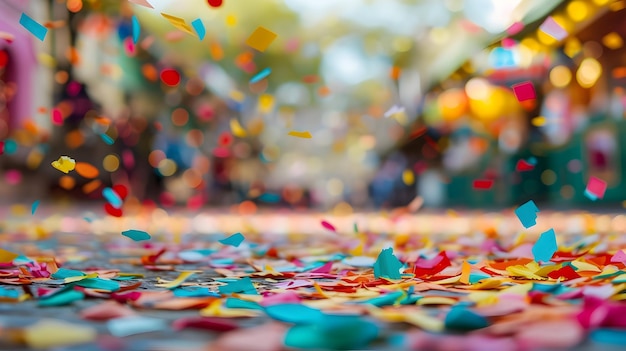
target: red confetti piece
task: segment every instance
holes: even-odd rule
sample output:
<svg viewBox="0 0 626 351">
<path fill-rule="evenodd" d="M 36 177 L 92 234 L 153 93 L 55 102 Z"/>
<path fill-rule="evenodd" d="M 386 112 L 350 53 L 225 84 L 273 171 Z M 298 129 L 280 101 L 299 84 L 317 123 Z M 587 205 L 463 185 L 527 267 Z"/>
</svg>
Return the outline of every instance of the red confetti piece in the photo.
<svg viewBox="0 0 626 351">
<path fill-rule="evenodd" d="M 163 83 L 169 86 L 177 86 L 179 83 L 181 78 L 179 72 L 173 69 L 167 68 L 169 69 L 163 69 L 160 74 L 160 77 Z"/>
<path fill-rule="evenodd" d="M 512 86 L 513 91 L 518 101 L 521 102 L 528 100 L 532 100 L 536 98 L 536 95 L 534 87 L 532 83 L 527 81 Z"/>
<path fill-rule="evenodd" d="M 207 2 L 209 6 L 216 8 L 222 6 L 223 2 L 223 0 L 208 0 Z"/>
<path fill-rule="evenodd" d="M 59 126 L 63 124 L 63 117 L 62 112 L 58 109 L 56 108 L 52 110 L 51 119 L 53 124 Z"/>
<path fill-rule="evenodd" d="M 490 179 L 482 179 L 478 180 L 474 180 L 473 183 L 473 187 L 476 189 L 484 190 L 488 190 L 492 188 L 494 181 Z"/>
<path fill-rule="evenodd" d="M 518 160 L 517 164 L 516 165 L 516 171 L 521 172 L 529 171 L 533 170 L 535 166 L 525 160 Z"/>
<path fill-rule="evenodd" d="M 128 188 L 125 186 L 121 184 L 117 184 L 112 187 L 112 190 L 123 200 L 125 200 L 128 194 Z"/>
<path fill-rule="evenodd" d="M 431 275 L 435 275 L 451 265 L 451 263 L 445 252 L 446 251 L 441 251 L 435 258 L 431 259 L 424 259 L 420 258 L 415 264 L 414 273 L 416 277 L 420 278 Z"/>
<path fill-rule="evenodd" d="M 336 232 L 336 228 L 333 225 L 326 221 L 322 220 L 321 223 L 321 224 L 324 228 L 334 232 Z"/>
<path fill-rule="evenodd" d="M 107 213 L 108 214 L 115 217 L 122 217 L 123 213 L 122 208 L 118 209 L 114 207 L 108 203 L 107 202 L 104 206 L 104 208 Z"/>
<path fill-rule="evenodd" d="M 580 278 L 580 275 L 569 265 L 567 265 L 557 270 L 552 271 L 548 275 L 549 278 L 555 279 L 564 278 L 565 280 L 569 280 L 573 279 Z"/>
</svg>

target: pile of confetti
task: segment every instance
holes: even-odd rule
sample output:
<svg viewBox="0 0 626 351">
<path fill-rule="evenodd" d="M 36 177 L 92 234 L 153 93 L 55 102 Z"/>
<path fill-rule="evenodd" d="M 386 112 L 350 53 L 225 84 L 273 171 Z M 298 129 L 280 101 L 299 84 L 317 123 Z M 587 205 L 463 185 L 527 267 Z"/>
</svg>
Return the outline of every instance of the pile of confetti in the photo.
<svg viewBox="0 0 626 351">
<path fill-rule="evenodd" d="M 500 237 L 495 230 L 468 236 L 390 235 L 360 231 L 356 224 L 353 233 L 336 233 L 332 224 L 321 220 L 319 236 L 271 236 L 234 234 L 226 237 L 194 236 L 180 244 L 133 228 L 114 238 L 96 238 L 87 248 L 79 236 L 64 239 L 62 234 L 52 237 L 61 243 L 20 241 L 18 237 L 6 237 L 10 243 L 0 250 L 0 297 L 3 304 L 34 304 L 39 312 L 64 306 L 81 306 L 77 314 L 88 323 L 74 324 L 54 318 L 40 318 L 32 324 L 13 326 L 10 319 L 0 317 L 1 344 L 42 348 L 72 345 L 88 345 L 93 350 L 109 350 L 113 342 L 131 348 L 133 334 L 198 329 L 205 333 L 204 349 L 218 350 L 351 349 L 468 350 L 511 350 L 566 349 L 581 345 L 623 345 L 626 340 L 626 252 L 619 249 L 625 244 L 611 235 L 587 234 L 559 237 L 550 229 L 534 239 L 526 236 Z M 192 314 L 173 320 L 150 316 L 152 310 L 188 311 Z M 519 207 L 517 212 L 524 226 L 538 212 L 533 202 Z"/>
</svg>

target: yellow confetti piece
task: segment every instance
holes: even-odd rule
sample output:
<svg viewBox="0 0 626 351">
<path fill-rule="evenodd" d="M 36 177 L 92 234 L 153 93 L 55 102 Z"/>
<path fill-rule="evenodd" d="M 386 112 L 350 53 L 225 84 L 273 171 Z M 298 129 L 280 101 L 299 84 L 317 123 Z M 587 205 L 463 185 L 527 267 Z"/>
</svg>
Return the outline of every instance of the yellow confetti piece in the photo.
<svg viewBox="0 0 626 351">
<path fill-rule="evenodd" d="M 200 315 L 206 317 L 224 317 L 228 318 L 251 317 L 255 317 L 259 316 L 262 312 L 261 311 L 246 309 L 238 309 L 222 308 L 222 300 L 216 299 L 207 307 L 201 310 L 200 311 Z"/>
<path fill-rule="evenodd" d="M 180 275 L 173 281 L 169 282 L 165 282 L 164 280 L 158 279 L 159 283 L 160 284 L 154 284 L 159 287 L 163 287 L 169 289 L 173 289 L 179 286 L 190 277 L 194 274 L 201 272 L 199 271 L 182 271 Z"/>
<path fill-rule="evenodd" d="M 49 68 L 55 68 L 57 64 L 56 59 L 52 56 L 46 53 L 39 53 L 37 58 L 40 64 Z"/>
<path fill-rule="evenodd" d="M 415 180 L 414 174 L 412 170 L 408 169 L 402 173 L 402 178 L 405 185 L 409 186 L 414 184 Z"/>
<path fill-rule="evenodd" d="M 454 284 L 459 282 L 460 276 L 454 276 L 456 277 L 452 277 L 445 279 L 439 280 L 431 282 L 431 283 L 435 284 L 440 285 Z"/>
<path fill-rule="evenodd" d="M 259 26 L 250 36 L 246 41 L 247 45 L 261 52 L 264 52 L 270 44 L 274 41 L 277 36 L 277 34 L 261 26 Z"/>
<path fill-rule="evenodd" d="M 52 162 L 51 165 L 56 169 L 66 174 L 75 169 L 76 161 L 73 159 L 67 156 L 62 156 L 57 160 Z"/>
<path fill-rule="evenodd" d="M 246 131 L 241 125 L 238 120 L 234 118 L 230 120 L 230 126 L 232 134 L 236 137 L 243 138 L 247 136 L 247 132 Z"/>
<path fill-rule="evenodd" d="M 64 346 L 74 345 L 88 343 L 95 340 L 97 336 L 97 332 L 94 328 L 84 325 L 67 323 L 59 320 L 40 320 L 35 324 L 26 328 L 23 333 L 24 340 L 29 347 L 36 349 L 49 349 Z"/>
<path fill-rule="evenodd" d="M 68 277 L 64 279 L 64 282 L 67 284 L 80 281 L 86 279 L 90 279 L 99 277 L 97 273 L 91 273 L 83 276 L 78 276 Z"/>
<path fill-rule="evenodd" d="M 312 135 L 307 131 L 302 132 L 296 131 L 291 131 L 287 134 L 290 136 L 292 136 L 300 138 L 304 138 L 308 139 L 312 138 Z"/>
<path fill-rule="evenodd" d="M 274 98 L 272 95 L 268 94 L 263 94 L 259 96 L 258 101 L 258 111 L 261 113 L 268 113 L 273 109 L 274 105 Z"/>
<path fill-rule="evenodd" d="M 20 255 L 1 248 L 0 248 L 0 263 L 7 263 L 11 262 Z"/>
<path fill-rule="evenodd" d="M 444 322 L 441 320 L 427 315 L 422 313 L 408 313 L 405 317 L 405 322 L 411 324 L 427 331 L 434 332 L 439 332 L 443 331 L 444 327 Z"/>
<path fill-rule="evenodd" d="M 160 14 L 166 19 L 176 28 L 182 31 L 192 35 L 196 36 L 195 32 L 193 31 L 192 27 L 189 26 L 184 19 L 174 16 L 163 13 Z"/>
<path fill-rule="evenodd" d="M 471 266 L 467 261 L 463 261 L 462 268 L 461 276 L 459 280 L 459 282 L 463 283 L 464 284 L 469 284 L 470 275 L 471 271 Z"/>
<path fill-rule="evenodd" d="M 419 305 L 452 305 L 457 303 L 457 300 L 452 298 L 446 297 L 436 296 L 432 296 L 430 297 L 425 297 L 417 301 L 418 306 Z"/>
<path fill-rule="evenodd" d="M 594 265 L 586 262 L 576 260 L 571 262 L 573 266 L 577 268 L 577 271 L 584 271 L 601 272 L 601 269 Z"/>
<path fill-rule="evenodd" d="M 237 20 L 236 16 L 232 15 L 227 15 L 225 21 L 227 26 L 232 27 L 233 27 L 237 24 Z"/>
<path fill-rule="evenodd" d="M 546 278 L 536 275 L 534 271 L 532 271 L 525 266 L 519 265 L 515 265 L 517 266 L 511 266 L 506 268 L 506 271 L 510 273 L 511 275 L 524 277 L 528 279 L 539 280 L 546 280 Z"/>
<path fill-rule="evenodd" d="M 229 97 L 238 102 L 243 102 L 245 98 L 245 94 L 237 90 L 232 90 L 229 95 L 231 96 Z"/>
<path fill-rule="evenodd" d="M 500 279 L 494 278 L 486 278 L 469 287 L 470 289 L 477 290 L 485 290 L 494 289 L 500 286 L 501 286 L 504 281 Z"/>
</svg>

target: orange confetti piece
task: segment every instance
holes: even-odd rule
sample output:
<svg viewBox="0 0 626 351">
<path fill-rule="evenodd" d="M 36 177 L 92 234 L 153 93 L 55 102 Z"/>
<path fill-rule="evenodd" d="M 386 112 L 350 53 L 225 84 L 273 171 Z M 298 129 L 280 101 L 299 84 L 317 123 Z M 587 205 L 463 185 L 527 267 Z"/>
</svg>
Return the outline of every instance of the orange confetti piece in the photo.
<svg viewBox="0 0 626 351">
<path fill-rule="evenodd" d="M 471 266 L 467 261 L 463 261 L 462 268 L 461 276 L 459 281 L 464 284 L 469 284 L 469 280 L 471 271 Z"/>
<path fill-rule="evenodd" d="M 98 177 L 99 173 L 99 170 L 94 166 L 88 163 L 82 162 L 77 162 L 75 166 L 75 171 L 81 176 L 88 179 L 92 179 Z"/>
<path fill-rule="evenodd" d="M 102 183 L 100 180 L 96 179 L 94 180 L 93 180 L 84 185 L 82 188 L 83 193 L 88 194 L 92 193 L 93 192 L 99 188 L 102 184 Z"/>
<path fill-rule="evenodd" d="M 222 48 L 219 42 L 215 41 L 212 41 L 210 45 L 210 53 L 214 61 L 219 61 L 224 58 L 224 53 Z"/>
</svg>

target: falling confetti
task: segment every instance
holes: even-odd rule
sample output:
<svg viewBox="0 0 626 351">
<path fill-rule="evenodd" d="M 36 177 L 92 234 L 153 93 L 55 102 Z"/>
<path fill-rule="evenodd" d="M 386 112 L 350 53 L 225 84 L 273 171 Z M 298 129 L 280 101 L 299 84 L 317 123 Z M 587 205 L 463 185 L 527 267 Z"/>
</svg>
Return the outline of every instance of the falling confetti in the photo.
<svg viewBox="0 0 626 351">
<path fill-rule="evenodd" d="M 58 160 L 54 161 L 53 161 L 51 165 L 56 169 L 62 172 L 67 174 L 71 171 L 75 169 L 76 161 L 73 159 L 67 156 L 61 156 Z"/>
</svg>

